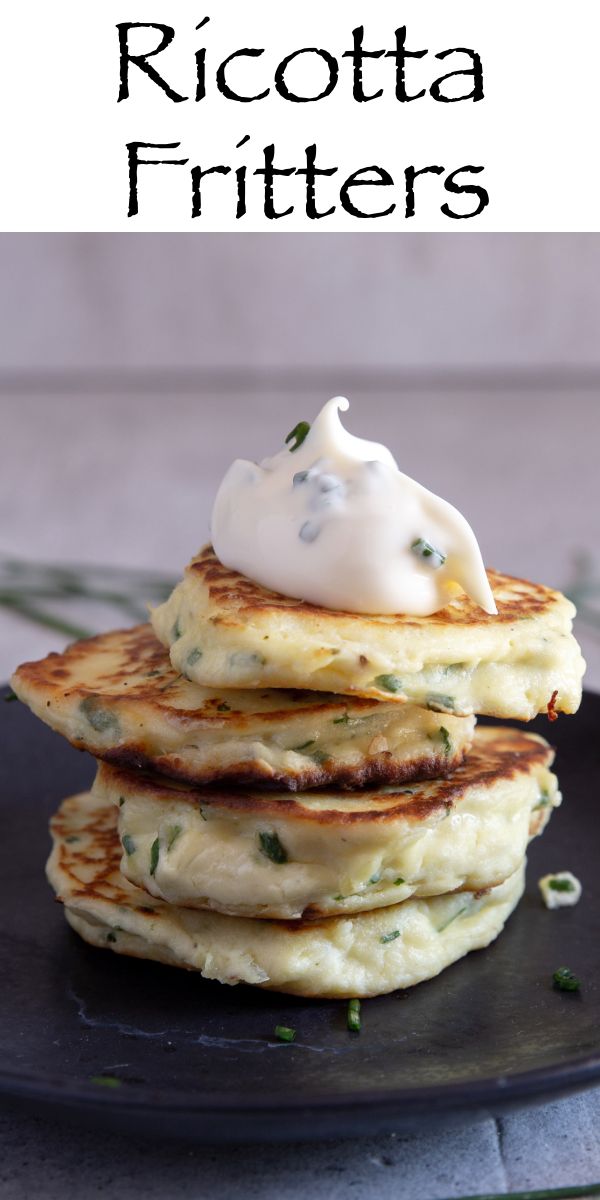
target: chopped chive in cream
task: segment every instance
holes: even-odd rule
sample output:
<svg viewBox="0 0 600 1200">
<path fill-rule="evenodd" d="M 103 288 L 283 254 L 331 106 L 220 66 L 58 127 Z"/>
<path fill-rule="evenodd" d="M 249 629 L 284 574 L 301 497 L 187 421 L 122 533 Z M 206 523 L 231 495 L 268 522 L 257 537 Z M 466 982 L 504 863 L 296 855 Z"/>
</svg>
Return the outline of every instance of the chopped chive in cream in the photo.
<svg viewBox="0 0 600 1200">
<path fill-rule="evenodd" d="M 445 756 L 449 756 L 452 751 L 452 741 L 449 733 L 446 727 L 440 726 L 439 733 L 443 744 Z"/>
<path fill-rule="evenodd" d="M 182 831 L 182 827 L 179 825 L 172 825 L 167 828 L 167 851 L 170 851 L 173 846 L 180 835 Z"/>
<path fill-rule="evenodd" d="M 437 932 L 440 933 L 444 932 L 454 921 L 468 911 L 469 906 L 468 903 L 453 913 L 442 925 L 438 927 Z"/>
<path fill-rule="evenodd" d="M 202 650 L 198 648 L 194 648 L 188 655 L 186 661 L 186 666 L 192 666 L 196 664 L 202 656 Z"/>
<path fill-rule="evenodd" d="M 370 877 L 368 881 L 368 885 L 375 885 L 381 881 L 381 872 L 376 872 Z"/>
<path fill-rule="evenodd" d="M 381 944 L 387 944 L 397 939 L 400 935 L 400 930 L 396 929 L 396 930 L 391 931 L 386 934 L 381 936 L 379 940 Z"/>
<path fill-rule="evenodd" d="M 575 891 L 575 886 L 571 879 L 567 877 L 553 877 L 549 882 L 548 886 L 553 890 L 559 892 L 566 892 L 566 893 Z"/>
<path fill-rule="evenodd" d="M 300 753 L 315 745 L 316 744 L 314 738 L 298 746 L 292 748 L 293 752 Z"/>
<path fill-rule="evenodd" d="M 173 641 L 178 640 L 182 635 L 182 631 L 179 622 L 179 618 L 177 618 L 172 628 L 171 637 Z"/>
<path fill-rule="evenodd" d="M 556 970 L 553 975 L 553 981 L 554 985 L 558 990 L 573 991 L 579 990 L 581 985 L 580 981 L 568 967 L 561 967 Z"/>
<path fill-rule="evenodd" d="M 71 835 L 71 836 L 66 837 L 65 842 L 69 844 L 79 842 L 80 840 L 79 836 L 75 835 Z"/>
<path fill-rule="evenodd" d="M 115 932 L 111 931 L 110 930 L 107 934 L 106 939 L 108 943 L 114 943 L 117 941 L 117 937 Z"/>
<path fill-rule="evenodd" d="M 307 469 L 296 473 L 293 477 L 292 482 L 294 488 L 300 485 L 305 482 L 308 478 L 310 473 Z"/>
<path fill-rule="evenodd" d="M 361 1003 L 359 999 L 349 999 L 347 1007 L 347 1027 L 349 1031 L 356 1032 L 360 1032 L 361 1028 L 361 1017 L 360 1013 L 361 1007 Z"/>
<path fill-rule="evenodd" d="M 95 1085 L 113 1089 L 120 1087 L 122 1085 L 122 1081 L 116 1077 L 108 1075 L 99 1075 L 90 1077 L 90 1082 Z"/>
<path fill-rule="evenodd" d="M 125 801 L 124 797 L 120 797 L 119 800 L 119 807 L 123 807 L 125 803 Z"/>
<path fill-rule="evenodd" d="M 230 706 L 225 702 L 221 702 L 217 707 L 217 712 L 230 712 L 231 710 Z"/>
<path fill-rule="evenodd" d="M 160 849 L 160 839 L 157 837 L 152 844 L 150 854 L 150 875 L 154 877 L 158 865 Z"/>
<path fill-rule="evenodd" d="M 534 806 L 533 811 L 537 811 L 545 808 L 549 806 L 550 802 L 550 796 L 548 790 L 544 788 L 545 789 L 541 789 L 539 799 L 536 805 Z"/>
<path fill-rule="evenodd" d="M 321 530 L 319 525 L 312 521 L 308 520 L 302 524 L 299 533 L 300 539 L 306 543 L 311 543 L 315 541 L 319 535 Z"/>
<path fill-rule="evenodd" d="M 348 712 L 346 712 L 340 717 L 332 719 L 334 724 L 348 725 L 350 720 Z"/>
<path fill-rule="evenodd" d="M 310 424 L 305 421 L 300 421 L 288 435 L 285 439 L 285 445 L 288 445 L 290 452 L 294 452 L 302 445 L 310 431 Z M 294 443 L 291 445 L 288 443 Z"/>
<path fill-rule="evenodd" d="M 136 846 L 133 838 L 128 834 L 124 834 L 121 840 L 123 847 L 127 855 L 130 856 L 134 854 L 136 850 Z"/>
<path fill-rule="evenodd" d="M 398 676 L 391 674 L 383 674 L 376 677 L 373 682 L 379 689 L 394 693 L 402 692 L 402 682 Z"/>
<path fill-rule="evenodd" d="M 283 1042 L 290 1043 L 294 1041 L 296 1036 L 296 1030 L 292 1028 L 281 1025 L 276 1025 L 274 1032 L 277 1039 Z"/>
<path fill-rule="evenodd" d="M 435 569 L 440 567 L 446 562 L 446 555 L 423 538 L 419 538 L 411 545 L 411 549 L 415 555 L 427 561 L 428 565 Z"/>
<path fill-rule="evenodd" d="M 397 887 L 402 885 L 405 883 L 405 879 L 403 877 L 399 876 L 394 880 L 394 886 Z"/>
<path fill-rule="evenodd" d="M 330 756 L 325 751 L 317 749 L 308 756 L 318 765 L 321 765 L 328 760 Z"/>
<path fill-rule="evenodd" d="M 119 721 L 115 714 L 102 707 L 97 696 L 91 695 L 86 697 L 81 701 L 79 706 L 80 710 L 93 729 L 97 732 L 110 732 L 114 734 L 119 734 L 120 730 L 120 726 Z"/>
<path fill-rule="evenodd" d="M 258 833 L 261 852 L 274 863 L 280 865 L 288 862 L 288 858 L 287 853 L 276 832 L 272 831 L 265 831 Z"/>
</svg>

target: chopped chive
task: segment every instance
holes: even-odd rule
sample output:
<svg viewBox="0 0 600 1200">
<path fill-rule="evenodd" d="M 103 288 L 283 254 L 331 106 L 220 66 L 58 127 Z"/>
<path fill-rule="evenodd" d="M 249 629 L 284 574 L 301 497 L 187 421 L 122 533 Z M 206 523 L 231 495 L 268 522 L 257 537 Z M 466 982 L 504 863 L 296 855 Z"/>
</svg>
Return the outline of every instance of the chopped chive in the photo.
<svg viewBox="0 0 600 1200">
<path fill-rule="evenodd" d="M 196 664 L 202 656 L 202 650 L 198 648 L 194 648 L 188 655 L 186 661 L 186 666 L 192 666 Z"/>
<path fill-rule="evenodd" d="M 134 854 L 136 850 L 136 846 L 133 838 L 128 834 L 124 834 L 121 840 L 123 847 L 127 855 L 130 856 Z"/>
<path fill-rule="evenodd" d="M 453 697 L 447 694 L 429 693 L 426 698 L 426 707 L 433 711 L 448 711 L 453 712 L 455 709 L 455 701 Z"/>
<path fill-rule="evenodd" d="M 172 628 L 171 635 L 171 639 L 174 641 L 178 640 L 182 635 L 181 628 L 179 624 L 179 618 L 177 618 Z"/>
<path fill-rule="evenodd" d="M 117 939 L 116 933 L 112 931 L 109 931 L 106 938 L 107 942 L 112 943 L 116 943 Z"/>
<path fill-rule="evenodd" d="M 316 744 L 314 738 L 298 746 L 292 748 L 293 752 L 300 753 Z"/>
<path fill-rule="evenodd" d="M 296 451 L 303 443 L 310 431 L 310 424 L 305 421 L 300 421 L 288 435 L 285 439 L 285 446 L 292 442 L 293 444 L 289 446 L 290 453 Z"/>
<path fill-rule="evenodd" d="M 230 706 L 225 702 L 223 702 L 217 706 L 217 712 L 230 712 L 231 710 Z"/>
<path fill-rule="evenodd" d="M 150 872 L 151 876 L 155 875 L 159 859 L 160 847 L 160 839 L 157 837 L 152 844 L 150 854 Z"/>
<path fill-rule="evenodd" d="M 202 807 L 200 805 L 199 808 L 199 813 L 203 821 L 207 821 L 208 819 Z"/>
<path fill-rule="evenodd" d="M 64 840 L 69 844 L 79 842 L 80 840 L 79 836 L 73 835 L 69 836 Z"/>
<path fill-rule="evenodd" d="M 304 470 L 296 473 L 293 477 L 292 484 L 294 488 L 305 482 L 309 476 L 310 472 L 308 470 Z"/>
<path fill-rule="evenodd" d="M 146 673 L 146 678 L 148 678 L 157 677 L 161 675 L 161 671 L 159 669 L 155 669 Z"/>
<path fill-rule="evenodd" d="M 333 719 L 333 724 L 337 724 L 348 725 L 350 720 L 348 712 L 346 712 L 340 717 Z"/>
<path fill-rule="evenodd" d="M 464 906 L 451 915 L 442 925 L 438 927 L 437 932 L 440 933 L 444 932 L 455 920 L 468 911 L 469 905 L 464 905 Z"/>
<path fill-rule="evenodd" d="M 306 543 L 311 543 L 316 540 L 320 533 L 320 526 L 313 522 L 314 521 L 307 520 L 302 525 L 299 531 L 299 538 Z"/>
<path fill-rule="evenodd" d="M 122 1081 L 114 1076 L 106 1075 L 90 1076 L 90 1082 L 96 1085 L 114 1089 L 119 1087 L 122 1085 Z"/>
<path fill-rule="evenodd" d="M 261 852 L 274 863 L 280 865 L 288 862 L 288 858 L 287 853 L 276 832 L 273 831 L 269 832 L 264 831 L 259 833 L 259 840 Z"/>
<path fill-rule="evenodd" d="M 360 1032 L 361 1028 L 361 1017 L 360 1015 L 361 1003 L 359 999 L 351 999 L 348 1001 L 347 1012 L 347 1027 L 349 1031 L 356 1032 Z"/>
<path fill-rule="evenodd" d="M 119 721 L 116 715 L 100 705 L 98 697 L 91 695 L 84 698 L 80 703 L 79 708 L 93 729 L 97 732 L 110 732 L 114 734 L 119 734 L 120 730 L 120 726 Z"/>
<path fill-rule="evenodd" d="M 411 550 L 419 557 L 427 560 L 429 566 L 436 569 L 442 566 L 446 560 L 446 556 L 443 552 L 436 548 L 424 538 L 418 538 L 411 546 Z"/>
<path fill-rule="evenodd" d="M 290 1043 L 294 1041 L 296 1036 L 296 1030 L 292 1028 L 281 1025 L 276 1025 L 274 1032 L 277 1039 L 283 1042 Z"/>
<path fill-rule="evenodd" d="M 368 881 L 368 885 L 374 885 L 380 882 L 381 878 L 381 872 L 376 872 L 370 877 Z"/>
<path fill-rule="evenodd" d="M 16 694 L 13 690 L 9 690 L 4 697 L 4 701 L 7 703 L 13 702 L 19 700 Z"/>
<path fill-rule="evenodd" d="M 579 990 L 581 985 L 580 981 L 568 967 L 561 967 L 555 971 L 552 978 L 554 985 L 558 990 L 573 991 Z"/>
<path fill-rule="evenodd" d="M 452 741 L 449 733 L 446 727 L 441 726 L 439 730 L 439 734 L 442 740 L 445 755 L 448 756 L 452 753 Z"/>
<path fill-rule="evenodd" d="M 396 675 L 390 674 L 383 674 L 378 676 L 374 680 L 374 684 L 381 689 L 393 693 L 402 692 L 402 681 Z"/>
<path fill-rule="evenodd" d="M 170 851 L 175 842 L 182 832 L 182 827 L 179 825 L 174 825 L 167 828 L 167 851 Z"/>
<path fill-rule="evenodd" d="M 575 889 L 573 882 L 568 878 L 560 878 L 554 877 L 549 882 L 548 886 L 553 890 L 559 892 L 573 892 Z"/>
<path fill-rule="evenodd" d="M 533 811 L 537 811 L 545 808 L 549 806 L 550 802 L 550 798 L 549 793 L 547 789 L 543 788 L 540 792 L 540 796 L 538 801 L 536 805 L 534 806 Z"/>
<path fill-rule="evenodd" d="M 400 886 L 404 884 L 405 883 L 405 879 L 404 878 L 399 876 L 394 881 L 394 886 Z"/>
<path fill-rule="evenodd" d="M 379 940 L 381 944 L 387 944 L 397 939 L 400 935 L 400 930 L 394 930 L 381 936 Z"/>
<path fill-rule="evenodd" d="M 310 758 L 318 765 L 321 765 L 329 759 L 330 755 L 326 752 L 322 750 L 317 750 L 310 754 Z"/>
</svg>

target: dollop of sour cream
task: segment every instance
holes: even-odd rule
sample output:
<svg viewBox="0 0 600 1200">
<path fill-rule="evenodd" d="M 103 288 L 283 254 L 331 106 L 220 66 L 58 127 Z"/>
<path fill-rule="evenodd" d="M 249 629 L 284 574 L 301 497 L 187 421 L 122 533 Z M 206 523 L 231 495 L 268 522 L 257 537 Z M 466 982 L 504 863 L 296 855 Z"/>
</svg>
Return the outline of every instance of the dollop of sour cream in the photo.
<svg viewBox="0 0 600 1200">
<path fill-rule="evenodd" d="M 340 397 L 328 401 L 310 429 L 304 422 L 288 438 L 283 450 L 259 464 L 237 459 L 228 470 L 218 490 L 212 514 L 211 530 L 214 550 L 224 565 L 275 591 L 325 608 L 368 614 L 406 614 L 425 617 L 441 609 L 462 590 L 489 615 L 497 611 L 475 535 L 461 512 L 400 471 L 387 447 L 352 436 L 342 426 L 339 413 L 349 408 L 348 400 Z"/>
</svg>

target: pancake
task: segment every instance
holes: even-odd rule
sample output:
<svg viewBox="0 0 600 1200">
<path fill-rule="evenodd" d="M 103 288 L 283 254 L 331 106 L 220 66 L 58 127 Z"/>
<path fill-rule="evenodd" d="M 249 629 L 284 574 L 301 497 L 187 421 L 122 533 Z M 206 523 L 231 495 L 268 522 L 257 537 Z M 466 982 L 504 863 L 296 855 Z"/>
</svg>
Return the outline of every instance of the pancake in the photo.
<svg viewBox="0 0 600 1200">
<path fill-rule="evenodd" d="M 34 713 L 78 748 L 88 750 L 98 758 L 132 768 L 142 768 L 194 784 L 228 783 L 294 789 L 323 786 L 358 787 L 370 783 L 396 783 L 445 774 L 461 762 L 472 741 L 474 719 L 439 715 L 424 708 L 312 692 L 205 689 L 175 672 L 164 649 L 156 639 L 149 624 L 76 642 L 63 653 L 20 666 L 11 680 L 15 692 Z"/>
<path fill-rule="evenodd" d="M 557 781 L 549 769 L 554 754 L 541 738 L 512 729 L 479 728 L 468 760 L 447 780 L 357 792 L 305 792 L 296 794 L 186 789 L 101 764 L 93 790 L 99 802 L 117 805 L 122 846 L 121 871 L 132 883 L 171 904 L 255 918 L 314 919 L 395 905 L 413 896 L 426 897 L 457 891 L 477 891 L 499 885 L 519 867 L 530 837 L 542 831 L 554 807 L 560 803 Z"/>
<path fill-rule="evenodd" d="M 461 593 L 442 610 L 428 617 L 362 615 L 333 611 L 281 596 L 224 567 L 208 546 L 191 562 L 169 599 L 151 613 L 156 636 L 169 650 L 173 665 L 202 686 L 240 688 L 295 687 L 412 703 L 438 711 L 467 715 L 472 713 L 527 720 L 546 710 L 569 713 L 576 711 L 581 699 L 581 681 L 585 665 L 571 629 L 575 609 L 569 600 L 552 589 L 490 571 L 489 577 L 499 612 L 491 617 Z"/>
<path fill-rule="evenodd" d="M 88 793 L 66 800 L 51 824 L 55 844 L 47 866 L 48 879 L 65 907 L 67 921 L 87 942 L 123 954 L 198 971 L 206 978 L 229 984 L 245 983 L 308 997 L 340 998 L 373 996 L 414 985 L 435 975 L 470 951 L 488 945 L 498 934 L 520 898 L 524 884 L 524 865 L 506 883 L 484 895 L 466 893 L 426 900 L 410 900 L 386 909 L 312 923 L 261 921 L 182 909 L 149 898 L 125 880 L 119 871 L 120 849 L 116 830 L 117 810 Z"/>
</svg>

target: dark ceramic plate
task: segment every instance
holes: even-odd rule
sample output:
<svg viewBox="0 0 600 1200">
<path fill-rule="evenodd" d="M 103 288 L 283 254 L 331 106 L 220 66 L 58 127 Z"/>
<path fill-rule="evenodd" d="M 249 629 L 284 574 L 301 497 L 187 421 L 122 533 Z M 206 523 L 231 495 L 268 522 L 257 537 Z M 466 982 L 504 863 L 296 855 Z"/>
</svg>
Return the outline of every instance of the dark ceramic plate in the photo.
<svg viewBox="0 0 600 1200">
<path fill-rule="evenodd" d="M 125 1131 L 223 1141 L 305 1138 L 416 1128 L 422 1122 L 474 1119 L 477 1114 L 577 1090 L 600 1080 L 600 901 L 598 879 L 600 696 L 587 695 L 577 717 L 533 724 L 558 746 L 557 766 L 565 801 L 545 835 L 531 846 L 528 893 L 496 944 L 454 965 L 439 978 L 411 990 L 363 1003 L 363 1029 L 359 1036 L 346 1031 L 343 1002 L 308 1002 L 242 987 L 228 988 L 175 969 L 123 958 L 87 947 L 68 929 L 43 877 L 48 848 L 47 819 L 62 797 L 90 784 L 94 764 L 36 721 L 20 703 L 2 704 L 0 906 L 0 1092 L 7 1102 Z M 550 913 L 539 902 L 536 881 L 543 872 L 571 868 L 584 881 L 584 897 L 577 908 Z M 554 969 L 569 965 L 583 979 L 581 994 L 557 993 L 551 982 Z M 295 1027 L 298 1039 L 294 1045 L 277 1044 L 271 1036 L 277 1023 Z M 103 1075 L 120 1082 L 111 1086 L 93 1081 Z"/>
</svg>

